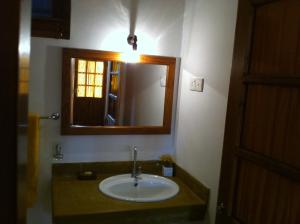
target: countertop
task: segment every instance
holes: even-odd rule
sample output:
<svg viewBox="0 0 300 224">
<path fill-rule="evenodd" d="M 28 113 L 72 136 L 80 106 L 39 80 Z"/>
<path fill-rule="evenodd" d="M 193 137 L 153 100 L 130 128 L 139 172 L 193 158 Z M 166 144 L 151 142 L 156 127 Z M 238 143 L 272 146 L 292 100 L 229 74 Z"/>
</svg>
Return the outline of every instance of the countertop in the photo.
<svg viewBox="0 0 300 224">
<path fill-rule="evenodd" d="M 120 223 L 142 223 L 136 220 L 143 220 L 143 223 L 168 223 L 169 220 L 177 221 L 184 220 L 200 220 L 203 216 L 207 205 L 206 201 L 202 199 L 197 195 L 178 177 L 174 177 L 170 178 L 178 184 L 180 188 L 179 193 L 174 197 L 163 201 L 155 202 L 131 202 L 114 199 L 103 194 L 98 187 L 99 183 L 104 179 L 115 174 L 97 174 L 97 180 L 78 180 L 76 175 L 53 175 L 52 184 L 52 196 L 53 218 L 55 224 L 66 223 L 78 224 L 85 223 L 118 223 L 116 220 L 122 220 Z"/>
</svg>

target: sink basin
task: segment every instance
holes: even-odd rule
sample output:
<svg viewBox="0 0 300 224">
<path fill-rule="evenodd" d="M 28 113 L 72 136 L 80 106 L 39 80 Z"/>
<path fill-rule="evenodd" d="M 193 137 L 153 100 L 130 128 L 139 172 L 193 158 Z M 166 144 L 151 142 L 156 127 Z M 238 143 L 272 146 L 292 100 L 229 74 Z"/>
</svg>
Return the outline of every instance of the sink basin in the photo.
<svg viewBox="0 0 300 224">
<path fill-rule="evenodd" d="M 99 188 L 101 192 L 110 197 L 122 200 L 138 202 L 152 202 L 165 200 L 170 198 L 174 196 L 178 193 L 179 189 L 178 185 L 173 181 L 169 179 L 160 176 L 147 174 L 142 174 L 138 177 L 142 177 L 138 181 L 138 185 L 134 187 L 134 178 L 131 177 L 131 174 L 124 174 L 110 177 L 105 179 L 99 183 Z"/>
</svg>

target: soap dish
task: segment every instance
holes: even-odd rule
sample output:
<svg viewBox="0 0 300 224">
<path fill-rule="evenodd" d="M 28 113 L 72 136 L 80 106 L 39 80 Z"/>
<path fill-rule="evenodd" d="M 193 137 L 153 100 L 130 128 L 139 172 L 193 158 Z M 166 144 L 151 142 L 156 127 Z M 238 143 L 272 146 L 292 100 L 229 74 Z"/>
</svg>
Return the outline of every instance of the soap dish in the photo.
<svg viewBox="0 0 300 224">
<path fill-rule="evenodd" d="M 78 177 L 79 180 L 94 180 L 96 179 L 96 175 L 94 171 L 81 171 L 83 172 L 79 172 Z"/>
</svg>

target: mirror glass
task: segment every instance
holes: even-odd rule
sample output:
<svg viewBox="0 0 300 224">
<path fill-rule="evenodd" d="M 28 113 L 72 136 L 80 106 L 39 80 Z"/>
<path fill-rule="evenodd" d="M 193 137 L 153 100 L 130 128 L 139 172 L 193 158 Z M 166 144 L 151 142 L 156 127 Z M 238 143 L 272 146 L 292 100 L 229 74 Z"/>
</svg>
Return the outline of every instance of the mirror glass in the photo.
<svg viewBox="0 0 300 224">
<path fill-rule="evenodd" d="M 115 61 L 105 61 L 80 59 L 72 58 L 72 67 L 74 84 L 73 109 L 73 126 L 163 126 L 163 117 L 165 97 L 165 86 L 167 71 L 167 66 L 163 65 L 130 63 L 126 63 Z"/>
<path fill-rule="evenodd" d="M 173 91 L 176 59 L 171 57 L 141 55 L 138 63 L 126 63 L 122 60 L 122 54 L 115 52 L 111 52 L 77 49 L 70 49 L 64 48 L 63 53 L 62 117 L 62 134 L 154 134 L 169 133 L 171 124 Z"/>
</svg>

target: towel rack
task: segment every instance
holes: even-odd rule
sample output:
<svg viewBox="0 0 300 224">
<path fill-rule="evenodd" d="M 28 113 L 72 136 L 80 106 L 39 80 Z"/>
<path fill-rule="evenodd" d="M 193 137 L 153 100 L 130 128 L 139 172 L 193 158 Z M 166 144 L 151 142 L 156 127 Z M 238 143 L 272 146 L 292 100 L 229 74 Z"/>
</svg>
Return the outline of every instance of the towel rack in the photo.
<svg viewBox="0 0 300 224">
<path fill-rule="evenodd" d="M 45 119 L 58 120 L 60 118 L 60 114 L 58 113 L 53 113 L 49 116 L 41 116 L 40 119 Z"/>
</svg>

